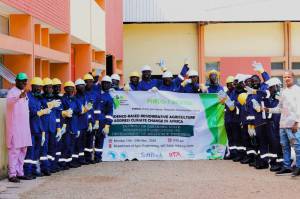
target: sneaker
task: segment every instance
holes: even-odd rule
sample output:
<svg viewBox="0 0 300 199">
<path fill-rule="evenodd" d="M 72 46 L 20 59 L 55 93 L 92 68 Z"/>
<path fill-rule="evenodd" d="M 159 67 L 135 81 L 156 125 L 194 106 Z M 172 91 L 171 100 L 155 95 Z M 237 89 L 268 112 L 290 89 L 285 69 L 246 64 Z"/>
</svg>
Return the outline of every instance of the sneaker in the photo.
<svg viewBox="0 0 300 199">
<path fill-rule="evenodd" d="M 241 156 L 236 156 L 233 160 L 232 158 L 233 162 L 237 162 L 241 161 L 242 157 L 241 159 Z"/>
<path fill-rule="evenodd" d="M 43 172 L 44 176 L 51 176 L 51 172 L 49 171 L 43 171 L 42 174 Z"/>
<path fill-rule="evenodd" d="M 16 176 L 12 176 L 14 177 L 10 177 L 9 180 L 8 178 L 9 182 L 16 183 L 20 183 L 20 181 Z"/>
<path fill-rule="evenodd" d="M 252 162 L 251 158 L 250 158 L 246 156 L 246 157 L 239 162 L 242 164 L 250 164 L 248 163 Z"/>
<path fill-rule="evenodd" d="M 300 174 L 300 168 L 296 168 L 292 173 L 291 176 L 294 177 L 299 176 Z"/>
<path fill-rule="evenodd" d="M 281 170 L 276 172 L 276 175 L 279 176 L 287 175 L 292 173 L 291 169 L 283 168 Z"/>
<path fill-rule="evenodd" d="M 272 172 L 276 172 L 281 170 L 281 166 L 279 165 L 274 164 L 276 165 L 271 165 L 270 171 Z"/>
</svg>

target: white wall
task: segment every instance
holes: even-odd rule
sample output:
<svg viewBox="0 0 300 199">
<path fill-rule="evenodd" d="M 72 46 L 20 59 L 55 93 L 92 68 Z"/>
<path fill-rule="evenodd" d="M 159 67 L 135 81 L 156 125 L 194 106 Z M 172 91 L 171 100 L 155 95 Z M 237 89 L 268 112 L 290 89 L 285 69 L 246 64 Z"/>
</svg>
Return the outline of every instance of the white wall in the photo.
<svg viewBox="0 0 300 199">
<path fill-rule="evenodd" d="M 91 26 L 91 36 L 92 40 L 91 43 L 94 47 L 96 50 L 100 50 L 105 51 L 105 13 L 94 0 L 92 0 L 91 3 Z"/>
<path fill-rule="evenodd" d="M 89 0 L 71 0 L 70 2 L 70 6 L 71 12 L 70 10 L 71 18 L 71 35 L 84 42 L 89 43 L 91 42 L 91 1 Z"/>
<path fill-rule="evenodd" d="M 124 0 L 124 22 L 182 22 L 205 21 L 273 21 L 296 20 L 300 20 L 300 14 L 299 10 L 300 2 L 299 0 Z"/>
</svg>

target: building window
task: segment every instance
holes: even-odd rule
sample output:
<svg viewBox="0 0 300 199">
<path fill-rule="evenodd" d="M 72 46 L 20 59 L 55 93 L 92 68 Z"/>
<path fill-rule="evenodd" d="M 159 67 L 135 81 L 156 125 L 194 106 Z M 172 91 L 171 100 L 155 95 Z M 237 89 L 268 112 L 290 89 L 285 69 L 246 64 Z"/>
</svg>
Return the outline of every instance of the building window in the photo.
<svg viewBox="0 0 300 199">
<path fill-rule="evenodd" d="M 300 76 L 295 76 L 295 82 L 299 87 L 300 85 Z"/>
<path fill-rule="evenodd" d="M 295 70 L 300 69 L 300 62 L 293 62 L 292 65 L 292 69 Z"/>
<path fill-rule="evenodd" d="M 212 62 L 210 63 L 206 63 L 206 71 L 215 70 L 219 71 L 220 70 L 219 66 L 219 62 Z"/>
<path fill-rule="evenodd" d="M 283 70 L 284 68 L 284 63 L 282 62 L 272 62 L 271 65 L 271 69 L 274 70 Z"/>
</svg>

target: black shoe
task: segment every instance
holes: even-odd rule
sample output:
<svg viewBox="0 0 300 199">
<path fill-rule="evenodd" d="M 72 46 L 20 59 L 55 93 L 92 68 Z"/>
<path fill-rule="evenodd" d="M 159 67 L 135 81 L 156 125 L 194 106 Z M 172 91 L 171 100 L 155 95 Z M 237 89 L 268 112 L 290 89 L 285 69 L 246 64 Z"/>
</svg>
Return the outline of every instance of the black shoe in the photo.
<svg viewBox="0 0 300 199">
<path fill-rule="evenodd" d="M 89 165 L 87 164 L 89 163 L 84 160 L 80 161 L 80 164 L 83 165 Z"/>
<path fill-rule="evenodd" d="M 130 161 L 140 161 L 136 158 L 134 158 Z"/>
<path fill-rule="evenodd" d="M 33 175 L 28 175 L 30 176 L 23 175 L 25 176 L 17 176 L 18 179 L 23 180 L 32 180 L 37 178 Z"/>
<path fill-rule="evenodd" d="M 300 168 L 296 168 L 292 173 L 291 176 L 294 177 L 299 176 L 300 174 Z"/>
<path fill-rule="evenodd" d="M 17 177 L 13 176 L 15 177 L 11 177 L 7 180 L 9 180 L 9 182 L 18 183 L 20 183 L 20 181 Z"/>
<path fill-rule="evenodd" d="M 257 165 L 256 166 L 255 168 L 259 170 L 266 169 L 270 168 L 269 167 L 268 163 L 264 162 L 265 163 L 261 163 Z"/>
<path fill-rule="evenodd" d="M 237 156 L 231 160 L 233 160 L 233 162 L 237 162 L 241 161 L 242 157 L 241 156 Z"/>
<path fill-rule="evenodd" d="M 272 172 L 276 172 L 281 170 L 281 166 L 279 165 L 274 164 L 276 165 L 271 165 L 270 171 Z"/>
<path fill-rule="evenodd" d="M 42 174 L 43 172 L 44 176 L 51 176 L 51 173 L 48 171 L 43 171 Z"/>
<path fill-rule="evenodd" d="M 292 173 L 291 169 L 283 168 L 281 170 L 276 172 L 276 175 L 279 176 L 287 175 Z"/>
<path fill-rule="evenodd" d="M 70 167 L 66 165 L 62 167 L 62 170 L 69 170 L 70 168 Z"/>
<path fill-rule="evenodd" d="M 69 165 L 70 168 L 77 168 L 81 166 L 73 162 L 72 161 Z"/>
<path fill-rule="evenodd" d="M 257 165 L 257 163 L 255 159 L 253 162 L 252 160 L 249 164 L 250 167 L 256 167 Z"/>
<path fill-rule="evenodd" d="M 42 173 L 35 173 L 37 174 L 33 174 L 33 176 L 38 177 L 43 177 L 45 175 Z"/>
<path fill-rule="evenodd" d="M 252 158 L 247 157 L 243 158 L 240 162 L 242 164 L 248 164 L 253 161 L 250 159 Z"/>
</svg>

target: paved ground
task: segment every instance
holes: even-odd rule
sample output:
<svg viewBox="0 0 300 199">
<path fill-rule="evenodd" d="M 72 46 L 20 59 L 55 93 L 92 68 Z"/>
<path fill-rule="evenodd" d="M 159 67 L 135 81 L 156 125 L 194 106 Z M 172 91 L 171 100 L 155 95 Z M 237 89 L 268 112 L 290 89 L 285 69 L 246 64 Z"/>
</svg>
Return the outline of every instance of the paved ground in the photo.
<svg viewBox="0 0 300 199">
<path fill-rule="evenodd" d="M 46 178 L 40 178 L 36 180 L 28 182 L 23 182 L 19 185 L 10 184 L 5 181 L 0 182 L 0 186 L 9 186 L 4 192 L 0 193 L 0 198 L 49 199 L 57 198 L 72 199 L 82 198 L 125 199 L 149 199 L 168 198 L 188 199 L 193 198 L 197 199 L 202 198 L 270 198 L 274 199 L 281 198 L 299 198 L 300 194 L 300 178 L 292 178 L 288 176 L 277 177 L 272 173 L 268 171 L 257 171 L 252 168 L 229 161 L 149 161 L 145 162 L 121 162 L 101 163 L 97 165 L 91 165 L 59 173 Z"/>
</svg>

